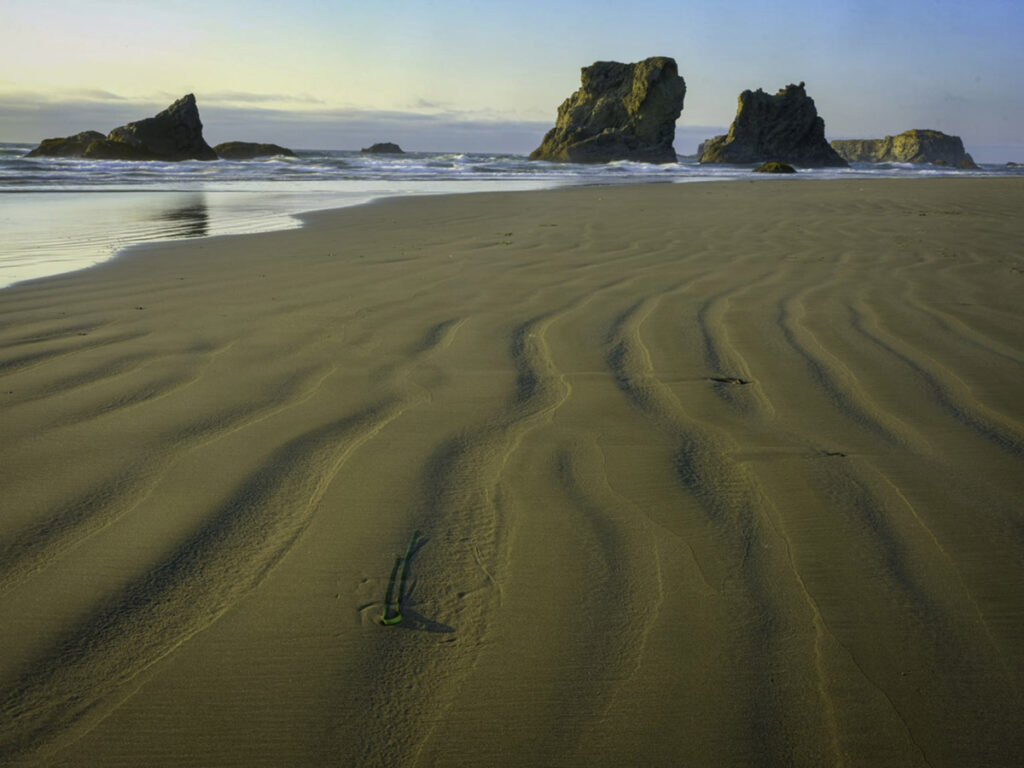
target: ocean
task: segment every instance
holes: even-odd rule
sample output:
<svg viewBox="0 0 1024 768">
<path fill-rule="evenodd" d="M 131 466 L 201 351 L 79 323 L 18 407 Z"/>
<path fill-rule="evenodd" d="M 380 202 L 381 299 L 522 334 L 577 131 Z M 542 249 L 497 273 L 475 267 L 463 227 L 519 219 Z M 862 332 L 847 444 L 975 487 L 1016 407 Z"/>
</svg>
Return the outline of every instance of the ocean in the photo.
<svg viewBox="0 0 1024 768">
<path fill-rule="evenodd" d="M 78 270 L 106 260 L 128 246 L 153 241 L 267 231 L 301 226 L 298 213 L 362 204 L 382 197 L 552 188 L 557 186 L 652 182 L 684 183 L 717 180 L 749 180 L 781 177 L 753 174 L 751 166 L 701 165 L 688 156 L 668 166 L 621 162 L 599 165 L 579 165 L 529 161 L 524 155 L 412 152 L 400 155 L 373 155 L 352 151 L 297 151 L 297 158 L 276 157 L 244 161 L 184 162 L 176 163 L 106 161 L 23 157 L 35 145 L 0 143 L 0 288 L 27 280 Z M 801 169 L 793 179 L 950 176 L 1024 176 L 1024 168 L 984 165 L 978 171 L 960 171 L 930 166 L 858 164 L 848 169 Z"/>
</svg>

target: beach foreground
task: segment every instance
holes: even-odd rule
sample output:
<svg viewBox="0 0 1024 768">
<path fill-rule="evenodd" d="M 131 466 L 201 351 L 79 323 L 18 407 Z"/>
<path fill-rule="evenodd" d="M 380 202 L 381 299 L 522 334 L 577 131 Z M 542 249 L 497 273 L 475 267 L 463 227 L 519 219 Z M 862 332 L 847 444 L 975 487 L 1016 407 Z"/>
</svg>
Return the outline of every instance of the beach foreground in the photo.
<svg viewBox="0 0 1024 768">
<path fill-rule="evenodd" d="M 938 179 L 648 185 L 406 199 L 309 216 L 306 229 L 147 246 L 106 265 L 0 292 L 0 764 L 67 766 L 999 766 L 1016 764 L 1024 747 L 1024 511 L 1024 180 Z M 392 564 L 418 529 L 400 625 L 378 625 Z"/>
</svg>

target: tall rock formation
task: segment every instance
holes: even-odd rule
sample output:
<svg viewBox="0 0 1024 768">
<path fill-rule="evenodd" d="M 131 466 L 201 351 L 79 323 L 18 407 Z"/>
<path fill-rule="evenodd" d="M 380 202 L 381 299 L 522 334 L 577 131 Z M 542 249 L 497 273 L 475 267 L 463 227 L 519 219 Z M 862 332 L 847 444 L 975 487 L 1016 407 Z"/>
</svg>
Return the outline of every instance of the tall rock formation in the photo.
<svg viewBox="0 0 1024 768">
<path fill-rule="evenodd" d="M 686 88 L 683 78 L 679 76 L 676 62 L 670 57 L 652 57 L 636 63 L 598 62 L 581 70 L 581 87 L 559 106 L 556 126 L 546 134 L 540 146 L 530 155 L 530 159 L 580 163 L 596 163 L 624 160 L 654 163 L 671 163 L 677 160 L 674 148 L 675 123 L 682 111 Z"/>
<path fill-rule="evenodd" d="M 174 161 L 183 160 L 217 160 L 217 155 L 202 137 L 202 126 L 194 94 L 187 94 L 153 117 L 134 122 L 114 129 L 103 142 L 90 146 L 87 157 L 108 157 L 112 159 L 153 159 Z"/>
<path fill-rule="evenodd" d="M 843 167 L 848 164 L 829 145 L 824 134 L 824 121 L 817 113 L 813 99 L 807 96 L 803 81 L 798 85 L 790 84 L 772 96 L 759 89 L 755 91 L 745 90 L 739 96 L 737 113 L 727 135 L 715 137 L 702 145 L 699 161 L 703 163 L 760 163 L 773 160 L 806 167 L 834 166 Z"/>
<path fill-rule="evenodd" d="M 834 140 L 831 145 L 847 162 L 895 163 L 927 163 L 964 169 L 977 169 L 972 157 L 965 150 L 961 138 L 933 130 L 912 129 L 895 136 L 887 136 L 883 139 L 855 140 Z"/>
<path fill-rule="evenodd" d="M 145 160 L 177 161 L 186 160 L 217 160 L 217 153 L 203 140 L 201 123 L 194 95 L 189 93 L 155 116 L 116 128 L 105 137 L 95 132 L 87 132 L 63 139 L 46 140 L 28 156 L 78 156 L 90 159 Z"/>
</svg>

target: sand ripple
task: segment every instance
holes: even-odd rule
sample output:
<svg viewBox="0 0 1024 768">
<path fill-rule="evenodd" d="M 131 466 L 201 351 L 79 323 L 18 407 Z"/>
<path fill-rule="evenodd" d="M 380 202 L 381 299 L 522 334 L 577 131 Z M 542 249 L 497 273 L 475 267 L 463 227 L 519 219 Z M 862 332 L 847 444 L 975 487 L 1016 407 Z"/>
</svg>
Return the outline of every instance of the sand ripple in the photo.
<svg viewBox="0 0 1024 768">
<path fill-rule="evenodd" d="M 15 765 L 448 765 L 1011 765 L 1020 758 L 1024 679 L 1024 389 L 1024 316 L 1019 299 L 1022 185 L 988 180 L 879 181 L 658 186 L 397 201 L 315 217 L 307 230 L 161 246 L 88 272 L 10 289 L 0 299 L 0 611 L 0 763 Z M 417 529 L 401 625 L 378 625 L 390 565 Z"/>
</svg>

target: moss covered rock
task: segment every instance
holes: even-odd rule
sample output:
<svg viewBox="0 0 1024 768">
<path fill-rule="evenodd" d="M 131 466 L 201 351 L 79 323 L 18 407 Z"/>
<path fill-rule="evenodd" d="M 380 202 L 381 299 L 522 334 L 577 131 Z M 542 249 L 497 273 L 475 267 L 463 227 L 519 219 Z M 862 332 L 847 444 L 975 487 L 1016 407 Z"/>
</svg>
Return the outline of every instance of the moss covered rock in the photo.
<svg viewBox="0 0 1024 768">
<path fill-rule="evenodd" d="M 758 163 L 775 160 L 805 167 L 847 166 L 847 162 L 841 158 L 825 139 L 823 120 L 817 113 L 814 101 L 806 93 L 804 83 L 796 85 L 790 84 L 771 96 L 760 89 L 743 91 L 739 96 L 737 113 L 727 135 L 716 137 L 704 143 L 700 158 L 700 163 Z"/>
<path fill-rule="evenodd" d="M 768 161 L 754 168 L 754 172 L 774 174 L 795 174 L 796 170 L 789 164 L 777 161 Z"/>
<path fill-rule="evenodd" d="M 96 131 L 85 131 L 70 137 L 46 139 L 42 141 L 38 147 L 27 153 L 26 157 L 81 157 L 92 143 L 104 139 L 104 135 Z"/>
<path fill-rule="evenodd" d="M 213 147 L 214 152 L 222 159 L 231 160 L 237 160 L 252 159 L 260 157 L 277 156 L 295 157 L 295 153 L 290 149 L 271 143 L 258 143 L 238 141 L 232 141 L 219 144 Z"/>
<path fill-rule="evenodd" d="M 556 126 L 546 134 L 540 146 L 530 155 L 530 159 L 562 162 L 595 163 L 623 160 L 657 163 L 670 163 L 678 160 L 674 149 L 675 123 L 682 110 L 686 89 L 684 79 L 679 76 L 676 62 L 670 57 L 652 57 L 636 63 L 598 62 L 581 70 L 581 87 L 559 106 Z"/>
<path fill-rule="evenodd" d="M 896 163 L 925 163 L 967 169 L 978 168 L 972 158 L 965 150 L 960 137 L 933 130 L 912 129 L 895 136 L 887 136 L 882 139 L 852 140 L 835 140 L 830 144 L 847 162 Z"/>
</svg>

